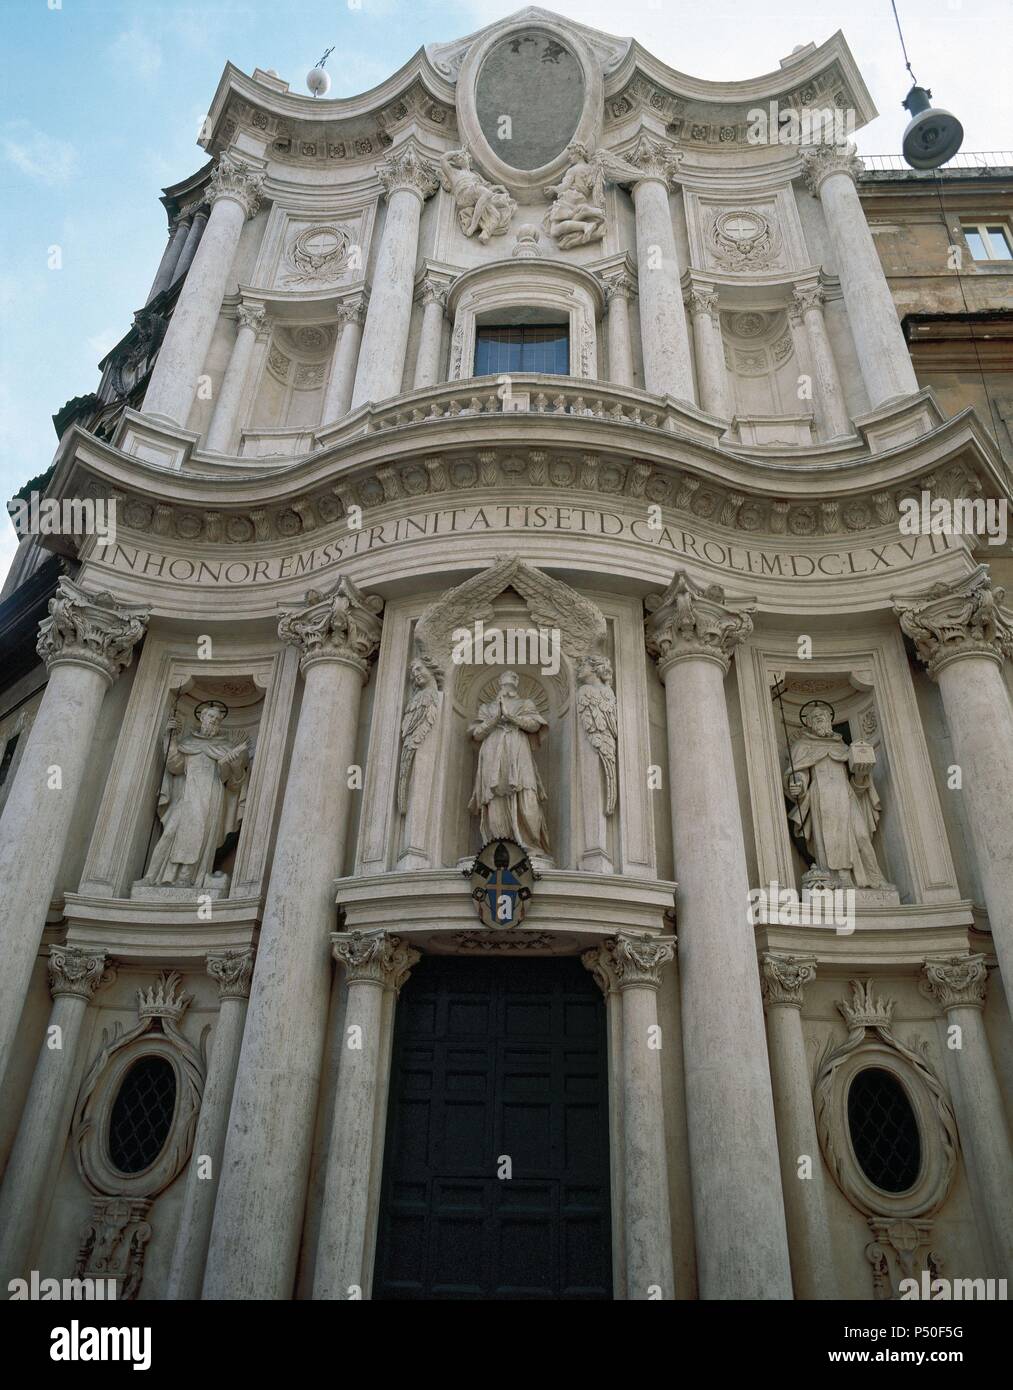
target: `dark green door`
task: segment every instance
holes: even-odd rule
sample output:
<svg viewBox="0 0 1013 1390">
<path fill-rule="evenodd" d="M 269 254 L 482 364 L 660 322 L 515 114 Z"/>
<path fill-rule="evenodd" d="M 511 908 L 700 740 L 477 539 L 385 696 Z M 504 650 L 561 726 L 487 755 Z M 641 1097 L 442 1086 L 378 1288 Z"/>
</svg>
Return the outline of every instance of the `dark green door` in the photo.
<svg viewBox="0 0 1013 1390">
<path fill-rule="evenodd" d="M 397 1006 L 373 1299 L 611 1299 L 611 1267 L 607 1085 L 604 1000 L 578 958 L 512 959 L 426 956 L 415 967 Z"/>
</svg>

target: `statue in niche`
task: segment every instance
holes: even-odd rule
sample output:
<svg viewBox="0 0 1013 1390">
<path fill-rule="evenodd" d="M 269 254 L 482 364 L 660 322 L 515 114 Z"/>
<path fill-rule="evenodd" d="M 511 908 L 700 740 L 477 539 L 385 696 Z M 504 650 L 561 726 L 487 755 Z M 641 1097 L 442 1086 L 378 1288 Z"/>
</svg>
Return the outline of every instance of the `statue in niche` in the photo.
<svg viewBox="0 0 1013 1390">
<path fill-rule="evenodd" d="M 582 659 L 577 672 L 578 688 L 576 700 L 577 711 L 588 740 L 600 759 L 604 783 L 604 814 L 609 817 L 614 812 L 617 793 L 617 753 L 618 729 L 616 696 L 612 688 L 613 671 L 610 661 L 604 656 L 591 654 Z"/>
<path fill-rule="evenodd" d="M 543 227 L 557 243 L 562 251 L 603 239 L 606 230 L 605 185 L 607 180 L 626 181 L 642 177 L 642 172 L 618 156 L 603 150 L 591 151 L 583 144 L 576 142 L 566 148 L 571 162 L 559 183 L 547 186 L 543 191 L 547 198 L 554 199 L 543 221 Z"/>
<path fill-rule="evenodd" d="M 480 817 L 481 839 L 511 838 L 530 851 L 550 853 L 543 807 L 547 797 L 532 754 L 547 723 L 532 701 L 518 695 L 519 677 L 515 671 L 506 671 L 499 677 L 497 697 L 479 708 L 477 721 L 469 726 L 469 735 L 480 747 L 473 794 L 468 810 Z"/>
<path fill-rule="evenodd" d="M 834 707 L 824 701 L 814 700 L 801 707 L 800 720 L 806 730 L 791 744 L 789 765 L 783 777 L 785 791 L 793 803 L 788 818 L 803 838 L 816 867 L 830 873 L 837 887 L 879 888 L 887 885 L 871 841 L 880 818 L 880 800 L 871 777 L 876 754 L 869 744 L 855 742 L 849 747 L 833 728 Z"/>
<path fill-rule="evenodd" d="M 441 187 L 453 197 L 457 208 L 459 225 L 463 234 L 469 238 L 477 234 L 480 242 L 486 244 L 492 236 L 504 235 L 509 228 L 517 204 L 502 184 L 491 184 L 472 169 L 472 160 L 468 149 L 462 149 L 442 154 L 439 161 Z"/>
<path fill-rule="evenodd" d="M 436 722 L 439 712 L 442 674 L 434 661 L 424 657 L 418 657 L 411 662 L 409 674 L 413 689 L 404 710 L 401 725 L 402 740 L 399 767 L 397 798 L 399 813 L 407 815 L 416 755 Z"/>
<path fill-rule="evenodd" d="M 214 872 L 214 858 L 229 834 L 238 828 L 240 803 L 249 775 L 249 740 L 242 731 L 221 728 L 228 711 L 226 704 L 213 699 L 196 706 L 197 728 L 180 736 L 175 718 L 168 721 L 168 751 L 156 809 L 163 829 L 140 885 L 151 888 L 227 889 L 228 875 Z"/>
</svg>

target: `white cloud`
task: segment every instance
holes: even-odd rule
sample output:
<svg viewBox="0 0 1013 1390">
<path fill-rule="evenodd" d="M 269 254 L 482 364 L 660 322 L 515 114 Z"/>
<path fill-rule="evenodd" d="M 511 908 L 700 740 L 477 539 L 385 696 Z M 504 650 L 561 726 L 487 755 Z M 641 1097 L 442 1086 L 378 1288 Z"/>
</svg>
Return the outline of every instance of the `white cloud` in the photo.
<svg viewBox="0 0 1013 1390">
<path fill-rule="evenodd" d="M 132 77 L 151 78 L 156 75 L 162 65 L 162 52 L 160 44 L 136 23 L 133 27 L 120 33 L 113 43 L 110 52 L 115 63 L 122 66 L 124 70 L 121 76 Z"/>
<path fill-rule="evenodd" d="M 63 183 L 71 176 L 77 161 L 77 151 L 71 143 L 53 137 L 33 127 L 25 119 L 6 123 L 0 138 L 0 146 L 5 160 L 35 180 L 52 185 Z"/>
</svg>

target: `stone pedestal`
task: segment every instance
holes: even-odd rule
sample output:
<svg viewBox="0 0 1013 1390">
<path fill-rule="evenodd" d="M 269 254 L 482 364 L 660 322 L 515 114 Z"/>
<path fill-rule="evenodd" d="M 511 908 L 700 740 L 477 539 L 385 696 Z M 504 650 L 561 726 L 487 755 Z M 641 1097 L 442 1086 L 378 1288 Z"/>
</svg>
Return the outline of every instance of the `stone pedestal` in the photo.
<svg viewBox="0 0 1013 1390">
<path fill-rule="evenodd" d="M 221 384 L 211 423 L 205 441 L 205 447 L 210 451 L 229 452 L 234 436 L 239 414 L 247 387 L 251 359 L 258 336 L 266 336 L 266 313 L 263 305 L 242 303 L 237 311 L 238 329 L 230 360 Z"/>
<path fill-rule="evenodd" d="M 381 1113 L 382 1073 L 396 998 L 420 954 L 396 936 L 379 931 L 332 934 L 334 960 L 344 966 L 348 990 L 322 1206 L 313 1294 L 314 1300 L 368 1298 L 373 1254 L 367 1247 L 371 1179 L 382 1163 L 382 1144 L 385 1115 Z"/>
<path fill-rule="evenodd" d="M 630 161 L 642 171 L 642 177 L 631 185 L 635 210 L 641 333 L 645 390 L 660 395 L 668 395 L 693 405 L 695 401 L 692 366 L 681 284 L 681 277 L 668 192 L 679 156 L 671 146 L 643 135 L 634 150 Z"/>
<path fill-rule="evenodd" d="M 280 619 L 279 637 L 300 647 L 304 689 L 283 802 L 229 1124 L 203 1289 L 205 1299 L 287 1299 L 292 1297 L 325 1035 L 330 980 L 328 934 L 334 923 L 334 881 L 342 872 L 350 797 L 349 768 L 354 759 L 361 689 L 379 642 L 381 599 L 363 594 L 344 577 L 329 592 Z"/>
<path fill-rule="evenodd" d="M 648 597 L 647 644 L 665 684 L 677 911 L 686 1098 L 701 1299 L 791 1299 L 792 1292 L 773 1107 L 757 961 L 748 912 L 748 882 L 729 725 L 723 684 L 734 648 L 752 631 L 748 614 L 728 608 L 718 585 L 701 589 L 679 570 L 663 594 Z"/>
<path fill-rule="evenodd" d="M 925 960 L 923 990 L 945 1010 L 948 1029 L 959 1028 L 958 1045 L 950 1048 L 960 1083 L 953 1096 L 959 1128 L 974 1180 L 981 1195 L 995 1260 L 994 1278 L 1013 1279 L 1013 1160 L 1005 1111 L 985 1031 L 983 1012 L 989 977 L 983 955 L 967 955 Z"/>
<path fill-rule="evenodd" d="M 412 143 L 392 151 L 379 175 L 387 200 L 386 219 L 380 243 L 351 402 L 352 410 L 368 402 L 385 400 L 400 393 L 409 333 L 422 204 L 438 187 L 437 174 Z"/>
<path fill-rule="evenodd" d="M 263 174 L 228 156 L 222 156 L 212 177 L 208 195 L 212 211 L 162 343 L 145 396 L 143 411 L 185 427 L 212 339 L 244 222 L 254 215 L 259 205 Z"/>
<path fill-rule="evenodd" d="M 350 405 L 368 300 L 366 294 L 358 294 L 338 303 L 337 309 L 339 330 L 322 407 L 321 423 L 325 425 L 337 420 L 347 413 Z"/>
<path fill-rule="evenodd" d="M 710 414 L 729 421 L 733 414 L 729 384 L 725 365 L 716 294 L 715 290 L 696 287 L 690 292 L 687 301 L 693 324 L 701 407 Z"/>
<path fill-rule="evenodd" d="M 414 389 L 420 389 L 437 383 L 440 377 L 440 370 L 447 291 L 445 286 L 428 275 L 422 282 L 416 294 L 416 301 L 423 305 L 423 318 L 414 374 Z"/>
<path fill-rule="evenodd" d="M 78 1046 L 88 1004 L 99 987 L 112 981 L 104 952 L 55 947 L 50 952 L 48 966 L 53 1006 L 0 1195 L 0 1286 L 6 1290 L 10 1280 L 25 1276 L 33 1242 L 45 1227 L 52 1191 L 53 1171 L 68 1131 L 74 1099 Z"/>
<path fill-rule="evenodd" d="M 972 832 L 972 842 L 1007 1001 L 1013 1014 L 1013 744 L 1013 706 L 1001 671 L 1004 660 L 1013 656 L 1013 627 L 998 608 L 1004 597 L 1003 589 L 992 589 L 987 566 L 981 565 L 967 578 L 948 585 L 938 585 L 920 597 L 894 600 L 903 631 L 911 638 L 930 675 L 938 682 L 952 742 L 954 760 L 961 773 L 961 789 Z"/>
<path fill-rule="evenodd" d="M 834 268 L 840 280 L 862 375 L 872 408 L 895 398 L 918 392 L 919 388 L 894 303 L 857 191 L 856 181 L 864 166 L 856 157 L 854 145 L 821 145 L 802 152 L 803 173 L 810 190 L 822 202 L 834 256 Z"/>
<path fill-rule="evenodd" d="M 608 381 L 614 385 L 632 387 L 634 383 L 633 351 L 629 310 L 630 302 L 637 292 L 633 278 L 624 272 L 603 279 L 603 287 L 608 313 Z"/>
<path fill-rule="evenodd" d="M 830 1300 L 840 1298 L 834 1270 L 832 1234 L 828 1212 L 825 1173 L 816 1127 L 801 1019 L 804 986 L 816 976 L 815 959 L 766 953 L 761 960 L 769 1058 L 793 1285 L 797 1300 Z M 801 1159 L 810 1159 L 811 1176 L 804 1176 L 799 1172 Z"/>
<path fill-rule="evenodd" d="M 108 595 L 92 595 L 63 576 L 49 605 L 50 616 L 41 623 L 38 650 L 47 665 L 49 679 L 0 822 L 0 900 L 3 904 L 5 930 L 0 935 L 0 1081 L 5 1074 L 50 904 L 54 894 L 105 691 L 132 659 L 133 648 L 145 632 L 149 610 L 115 603 Z"/>
<path fill-rule="evenodd" d="M 185 1192 L 165 1295 L 166 1299 L 199 1300 L 219 1181 L 230 1107 L 246 1016 L 254 958 L 253 949 L 211 954 L 207 958 L 207 970 L 218 983 L 220 1003 L 191 1157 L 187 1171 Z M 209 1160 L 209 1170 L 204 1172 L 204 1160 Z"/>
<path fill-rule="evenodd" d="M 824 294 L 819 286 L 795 289 L 791 312 L 793 319 L 804 329 L 808 363 L 812 371 L 814 388 L 814 402 L 821 438 L 827 440 L 838 438 L 854 433 L 845 405 L 843 391 L 832 348 L 827 333 L 824 315 Z"/>
</svg>

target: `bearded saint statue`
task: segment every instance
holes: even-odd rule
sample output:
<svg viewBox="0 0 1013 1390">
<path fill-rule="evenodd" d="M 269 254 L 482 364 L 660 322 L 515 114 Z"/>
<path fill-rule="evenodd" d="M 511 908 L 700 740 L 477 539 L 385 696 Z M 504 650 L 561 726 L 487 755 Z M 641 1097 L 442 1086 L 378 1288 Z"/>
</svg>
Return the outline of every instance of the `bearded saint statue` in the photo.
<svg viewBox="0 0 1013 1390">
<path fill-rule="evenodd" d="M 880 800 L 872 780 L 873 750 L 866 744 L 853 744 L 850 749 L 833 729 L 834 707 L 822 701 L 811 701 L 800 710 L 800 719 L 806 731 L 791 746 L 789 767 L 784 774 L 785 791 L 794 803 L 788 815 L 792 825 L 801 833 L 816 867 L 830 871 L 841 887 L 882 887 L 886 882 L 871 841 L 880 817 Z"/>
<path fill-rule="evenodd" d="M 169 739 L 164 773 L 156 807 L 163 831 L 154 849 L 142 885 L 204 888 L 222 885 L 223 875 L 213 875 L 214 857 L 229 833 L 238 827 L 240 798 L 248 776 L 249 744 L 242 731 L 221 728 L 228 709 L 222 702 L 214 700 L 197 705 L 197 728 L 180 736 L 175 718 L 167 724 Z"/>
<path fill-rule="evenodd" d="M 469 736 L 480 745 L 474 788 L 469 810 L 480 817 L 480 828 L 483 842 L 499 838 L 513 839 L 528 850 L 550 854 L 543 808 L 546 794 L 534 760 L 533 751 L 547 722 L 539 713 L 533 701 L 518 695 L 519 677 L 514 671 L 506 671 L 499 677 L 497 698 L 479 707 L 478 720 L 469 726 Z"/>
</svg>

